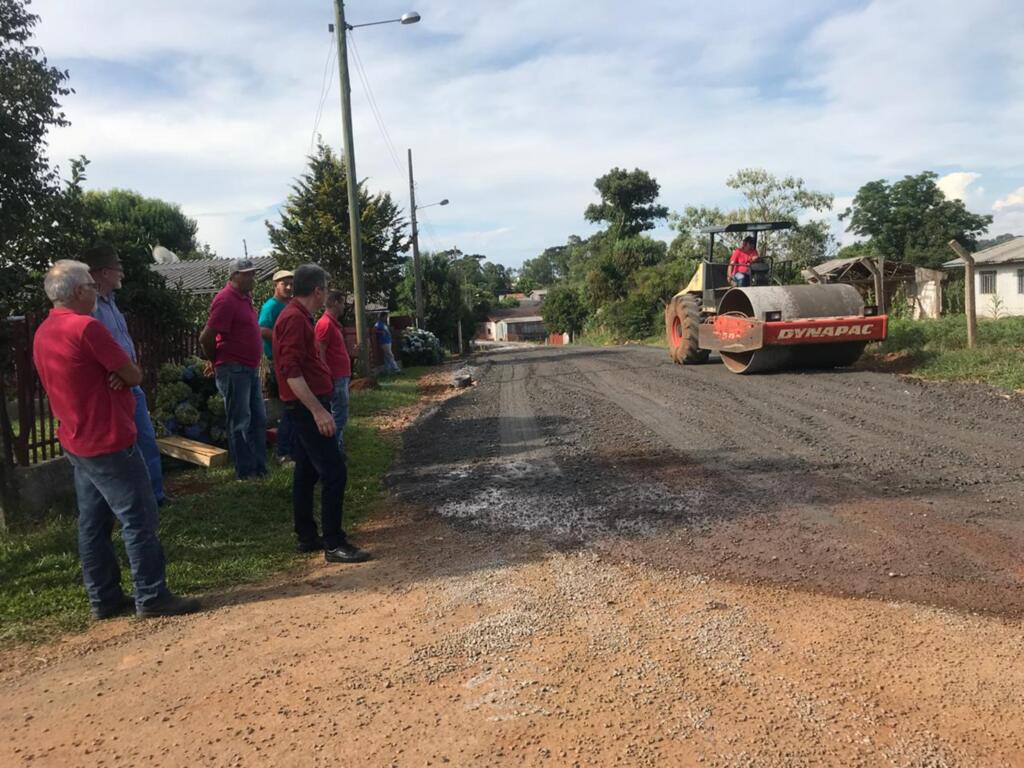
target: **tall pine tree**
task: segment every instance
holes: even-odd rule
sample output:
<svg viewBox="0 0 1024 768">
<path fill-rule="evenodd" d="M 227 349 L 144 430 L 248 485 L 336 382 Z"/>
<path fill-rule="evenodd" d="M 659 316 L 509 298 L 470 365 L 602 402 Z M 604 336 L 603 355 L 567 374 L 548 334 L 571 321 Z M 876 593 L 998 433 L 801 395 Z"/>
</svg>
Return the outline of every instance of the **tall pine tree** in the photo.
<svg viewBox="0 0 1024 768">
<path fill-rule="evenodd" d="M 319 143 L 315 154 L 310 156 L 307 169 L 294 183 L 277 225 L 266 222 L 269 238 L 281 266 L 293 267 L 303 263 L 317 263 L 329 273 L 332 285 L 348 291 L 352 290 L 349 212 L 344 161 L 323 143 Z M 360 202 L 364 281 L 368 301 L 389 302 L 401 277 L 401 270 L 410 244 L 405 232 L 406 223 L 401 210 L 388 192 L 370 194 L 362 180 L 358 186 Z"/>
</svg>

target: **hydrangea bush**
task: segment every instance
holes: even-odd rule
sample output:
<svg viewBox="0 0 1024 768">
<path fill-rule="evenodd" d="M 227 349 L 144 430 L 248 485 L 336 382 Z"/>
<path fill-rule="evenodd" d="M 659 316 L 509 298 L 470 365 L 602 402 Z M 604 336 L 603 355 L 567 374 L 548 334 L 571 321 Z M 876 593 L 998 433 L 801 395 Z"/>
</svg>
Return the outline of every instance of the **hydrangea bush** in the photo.
<svg viewBox="0 0 1024 768">
<path fill-rule="evenodd" d="M 403 365 L 432 365 L 439 364 L 443 359 L 443 352 L 438 338 L 432 333 L 426 330 L 409 327 L 402 332 L 399 354 Z"/>
<path fill-rule="evenodd" d="M 165 364 L 159 369 L 155 409 L 153 416 L 158 434 L 165 436 L 175 434 L 191 439 L 222 446 L 226 446 L 225 415 L 224 400 L 218 392 L 213 378 L 207 378 L 202 374 L 206 363 L 198 357 L 190 357 L 181 365 L 170 363 Z"/>
</svg>

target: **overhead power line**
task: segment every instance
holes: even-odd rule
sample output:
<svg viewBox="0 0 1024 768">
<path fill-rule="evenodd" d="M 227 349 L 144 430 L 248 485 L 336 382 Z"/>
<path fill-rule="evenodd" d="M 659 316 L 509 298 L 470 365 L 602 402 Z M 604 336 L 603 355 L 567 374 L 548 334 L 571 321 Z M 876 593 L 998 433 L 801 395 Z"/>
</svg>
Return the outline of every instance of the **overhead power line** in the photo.
<svg viewBox="0 0 1024 768">
<path fill-rule="evenodd" d="M 333 34 L 330 41 L 329 48 L 325 63 L 318 106 L 315 115 L 313 128 L 311 136 L 309 155 L 313 155 L 319 126 L 323 113 L 328 93 L 333 82 L 333 73 L 334 69 L 333 65 L 336 59 L 336 47 Z"/>
<path fill-rule="evenodd" d="M 396 169 L 400 173 L 404 173 L 404 169 L 398 158 L 398 154 L 378 105 L 361 59 L 355 39 L 355 35 L 350 35 L 349 39 L 358 76 L 362 82 L 371 110 L 379 129 L 386 148 Z"/>
</svg>

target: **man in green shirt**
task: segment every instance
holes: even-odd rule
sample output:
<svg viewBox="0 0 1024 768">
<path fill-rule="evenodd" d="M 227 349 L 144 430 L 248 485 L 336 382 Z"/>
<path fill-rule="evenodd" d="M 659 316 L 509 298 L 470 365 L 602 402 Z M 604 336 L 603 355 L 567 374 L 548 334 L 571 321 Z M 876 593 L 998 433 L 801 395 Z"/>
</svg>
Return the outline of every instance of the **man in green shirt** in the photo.
<svg viewBox="0 0 1024 768">
<path fill-rule="evenodd" d="M 273 328 L 280 314 L 292 299 L 293 272 L 286 270 L 278 270 L 273 274 L 274 294 L 262 305 L 258 319 L 265 357 L 268 363 L 264 389 L 269 397 L 279 399 L 278 390 L 272 358 L 272 348 L 271 344 Z M 292 434 L 292 428 L 286 412 L 282 411 L 277 428 L 276 455 L 279 462 L 290 461 Z"/>
</svg>

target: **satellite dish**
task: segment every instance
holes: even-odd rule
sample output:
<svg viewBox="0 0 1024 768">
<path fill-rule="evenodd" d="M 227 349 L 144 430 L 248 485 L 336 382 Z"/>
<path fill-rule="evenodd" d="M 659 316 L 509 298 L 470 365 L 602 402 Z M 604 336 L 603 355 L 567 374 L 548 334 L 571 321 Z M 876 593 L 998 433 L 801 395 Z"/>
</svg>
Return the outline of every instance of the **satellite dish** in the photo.
<svg viewBox="0 0 1024 768">
<path fill-rule="evenodd" d="M 163 246 L 157 245 L 152 248 L 152 253 L 155 264 L 167 264 L 179 262 L 180 260 L 176 254 Z"/>
</svg>

